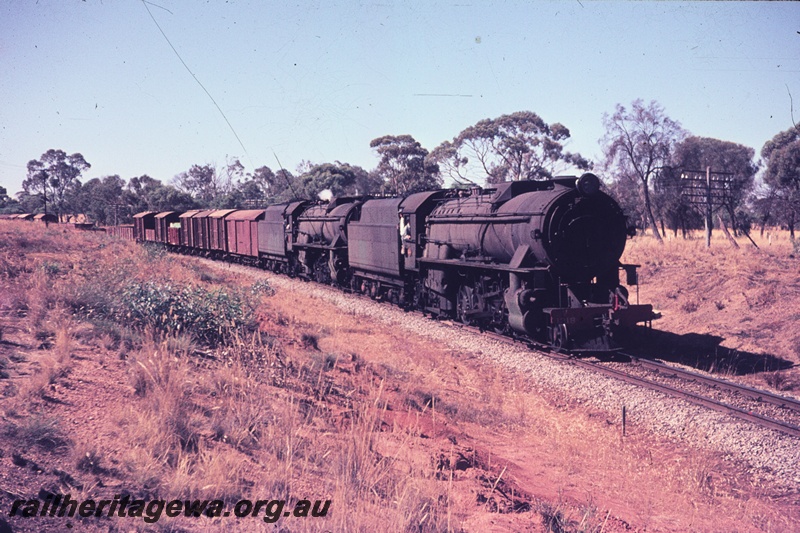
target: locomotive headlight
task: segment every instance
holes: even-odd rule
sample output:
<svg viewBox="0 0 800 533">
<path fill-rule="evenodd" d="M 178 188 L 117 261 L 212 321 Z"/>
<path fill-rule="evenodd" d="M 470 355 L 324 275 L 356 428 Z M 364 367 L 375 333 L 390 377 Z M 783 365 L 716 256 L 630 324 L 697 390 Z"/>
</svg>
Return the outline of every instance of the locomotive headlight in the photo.
<svg viewBox="0 0 800 533">
<path fill-rule="evenodd" d="M 579 192 L 582 196 L 591 196 L 598 192 L 600 188 L 600 180 L 595 174 L 586 172 L 578 180 L 576 185 Z"/>
</svg>

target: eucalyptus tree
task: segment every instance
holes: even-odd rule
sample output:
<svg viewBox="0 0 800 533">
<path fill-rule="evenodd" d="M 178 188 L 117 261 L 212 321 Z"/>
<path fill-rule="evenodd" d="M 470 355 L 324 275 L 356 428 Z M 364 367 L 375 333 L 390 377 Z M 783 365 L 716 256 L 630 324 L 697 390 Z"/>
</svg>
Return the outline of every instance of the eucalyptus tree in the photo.
<svg viewBox="0 0 800 533">
<path fill-rule="evenodd" d="M 405 194 L 426 190 L 440 188 L 442 184 L 438 165 L 428 157 L 430 152 L 410 135 L 386 135 L 372 140 L 370 145 L 380 157 L 379 163 L 372 173 L 374 184 L 382 183 L 386 193 Z"/>
<path fill-rule="evenodd" d="M 111 175 L 100 178 L 94 178 L 83 184 L 76 199 L 76 212 L 81 212 L 86 214 L 94 221 L 102 225 L 119 223 L 121 219 L 126 218 L 131 208 L 124 204 L 123 195 L 126 182 L 117 175 Z"/>
<path fill-rule="evenodd" d="M 49 204 L 59 217 L 65 206 L 65 200 L 71 188 L 75 187 L 79 183 L 78 179 L 84 171 L 91 167 L 82 154 L 76 153 L 69 155 L 64 151 L 59 149 L 49 149 L 38 159 L 29 161 L 27 165 L 27 176 L 22 184 L 24 192 L 29 195 L 42 194 L 45 213 Z"/>
<path fill-rule="evenodd" d="M 174 182 L 178 189 L 191 195 L 196 201 L 205 206 L 211 206 L 217 196 L 224 194 L 222 180 L 217 171 L 216 167 L 207 163 L 206 165 L 192 165 L 188 171 L 182 172 L 174 177 Z"/>
<path fill-rule="evenodd" d="M 766 163 L 766 170 L 764 174 L 764 181 L 770 190 L 775 207 L 779 215 L 789 227 L 791 239 L 795 239 L 795 228 L 797 221 L 800 217 L 800 129 L 796 126 L 777 134 L 770 140 L 766 142 L 761 152 L 761 156 Z"/>
<path fill-rule="evenodd" d="M 601 141 L 605 158 L 605 167 L 616 180 L 627 180 L 639 183 L 643 204 L 644 213 L 656 239 L 663 242 L 654 216 L 650 189 L 652 180 L 658 172 L 668 166 L 675 145 L 688 135 L 680 124 L 667 116 L 663 106 L 652 100 L 647 106 L 640 98 L 632 102 L 630 109 L 617 103 L 614 114 L 604 114 L 603 121 L 606 132 Z"/>
<path fill-rule="evenodd" d="M 729 185 L 723 206 L 727 212 L 734 230 L 738 232 L 737 210 L 741 208 L 754 183 L 754 178 L 759 166 L 754 160 L 755 154 L 755 149 L 737 143 L 706 137 L 691 136 L 676 144 L 672 156 L 672 165 L 678 175 L 685 170 L 705 171 L 708 167 L 713 171 L 725 173 Z"/>
<path fill-rule="evenodd" d="M 357 194 L 368 194 L 376 191 L 363 189 L 369 182 L 369 177 L 367 171 L 361 167 L 337 161 L 333 163 L 309 164 L 307 170 L 297 178 L 298 194 L 305 198 L 316 198 L 324 191 L 329 191 L 334 196 L 348 196 Z"/>
<path fill-rule="evenodd" d="M 539 115 L 530 111 L 520 111 L 495 118 L 482 120 L 459 133 L 452 141 L 445 141 L 432 152 L 431 159 L 437 163 L 442 171 L 458 184 L 476 184 L 480 177 L 490 184 L 508 181 L 548 179 L 571 168 L 588 169 L 593 165 L 580 154 L 565 151 L 565 145 L 570 137 L 570 129 L 559 123 L 547 124 Z"/>
</svg>

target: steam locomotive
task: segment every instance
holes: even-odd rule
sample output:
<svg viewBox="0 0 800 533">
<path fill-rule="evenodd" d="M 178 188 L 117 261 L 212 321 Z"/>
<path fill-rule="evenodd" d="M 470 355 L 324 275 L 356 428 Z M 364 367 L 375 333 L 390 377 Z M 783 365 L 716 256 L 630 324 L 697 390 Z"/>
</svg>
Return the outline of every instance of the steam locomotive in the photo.
<svg viewBox="0 0 800 533">
<path fill-rule="evenodd" d="M 569 352 L 601 352 L 619 349 L 619 337 L 656 317 L 650 305 L 631 304 L 627 290 L 619 282 L 620 270 L 625 272 L 627 286 L 638 285 L 636 265 L 619 263 L 629 232 L 625 215 L 617 203 L 600 189 L 600 180 L 592 173 L 542 181 L 505 182 L 487 189 L 425 191 L 402 197 L 341 197 L 326 201 L 297 201 L 274 205 L 262 210 L 197 210 L 186 212 L 143 212 L 134 216 L 134 239 L 162 243 L 175 251 L 241 262 L 357 292 L 435 316 L 456 319 L 463 323 L 549 345 Z"/>
</svg>

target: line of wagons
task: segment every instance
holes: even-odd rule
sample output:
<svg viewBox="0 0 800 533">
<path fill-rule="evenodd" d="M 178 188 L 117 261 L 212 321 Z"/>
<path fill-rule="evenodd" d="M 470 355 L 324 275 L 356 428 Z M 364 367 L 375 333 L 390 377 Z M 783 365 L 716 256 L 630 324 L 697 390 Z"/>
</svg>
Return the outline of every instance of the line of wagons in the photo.
<svg viewBox="0 0 800 533">
<path fill-rule="evenodd" d="M 422 250 L 410 244 L 408 235 L 424 226 L 424 219 L 445 191 L 431 191 L 402 198 L 376 198 L 349 197 L 335 198 L 328 202 L 300 201 L 270 206 L 264 209 L 239 209 L 144 212 L 134 215 L 134 224 L 107 228 L 110 234 L 142 242 L 160 243 L 180 252 L 256 265 L 278 272 L 304 277 L 323 283 L 343 283 L 350 272 L 362 271 L 375 281 L 384 277 L 395 284 L 404 276 L 404 266 L 416 270 L 416 257 Z"/>
<path fill-rule="evenodd" d="M 53 223 L 58 223 L 58 217 L 55 215 L 42 213 L 38 214 L 30 213 L 22 213 L 20 214 L 0 214 L 0 220 L 20 220 Z"/>
<path fill-rule="evenodd" d="M 109 234 L 142 242 L 158 243 L 180 253 L 227 260 L 257 266 L 279 273 L 346 287 L 399 304 L 411 305 L 419 273 L 418 258 L 423 257 L 425 219 L 442 199 L 454 193 L 441 190 L 413 194 L 404 198 L 340 197 L 325 201 L 304 200 L 270 206 L 264 209 L 239 209 L 144 212 L 134 215 L 134 225 L 108 227 Z"/>
<path fill-rule="evenodd" d="M 134 224 L 108 228 L 109 233 L 140 242 L 155 242 L 178 248 L 185 248 L 185 252 L 210 256 L 229 255 L 241 256 L 242 260 L 259 258 L 257 224 L 264 220 L 265 210 L 228 210 L 193 210 L 185 212 L 168 211 L 164 212 L 144 212 L 134 215 Z"/>
</svg>

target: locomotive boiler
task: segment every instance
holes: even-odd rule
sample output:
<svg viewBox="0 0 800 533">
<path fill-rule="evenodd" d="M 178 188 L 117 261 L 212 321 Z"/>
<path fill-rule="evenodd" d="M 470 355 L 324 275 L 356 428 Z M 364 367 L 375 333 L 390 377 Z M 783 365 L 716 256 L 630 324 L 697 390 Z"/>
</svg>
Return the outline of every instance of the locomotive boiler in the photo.
<svg viewBox="0 0 800 533">
<path fill-rule="evenodd" d="M 629 284 L 636 284 L 635 265 L 621 265 L 620 260 L 628 234 L 626 219 L 617 203 L 600 190 L 599 178 L 588 172 L 579 178 L 564 178 L 547 181 L 527 181 L 503 183 L 492 190 L 475 189 L 468 195 L 442 201 L 428 217 L 425 253 L 421 261 L 427 268 L 424 280 L 427 309 L 443 314 L 452 314 L 463 322 L 496 329 L 510 329 L 517 334 L 546 341 L 558 348 L 597 351 L 612 349 L 614 336 L 624 329 L 652 318 L 652 306 L 629 304 L 627 290 L 619 284 L 619 269 L 627 271 Z"/>
<path fill-rule="evenodd" d="M 301 275 L 318 282 L 327 284 L 334 283 L 340 285 L 348 279 L 347 247 L 348 241 L 347 237 L 349 220 L 363 201 L 362 198 L 339 197 L 328 202 L 312 204 L 305 208 L 296 219 L 296 229 L 293 233 L 294 243 L 299 264 L 302 265 Z"/>
</svg>

